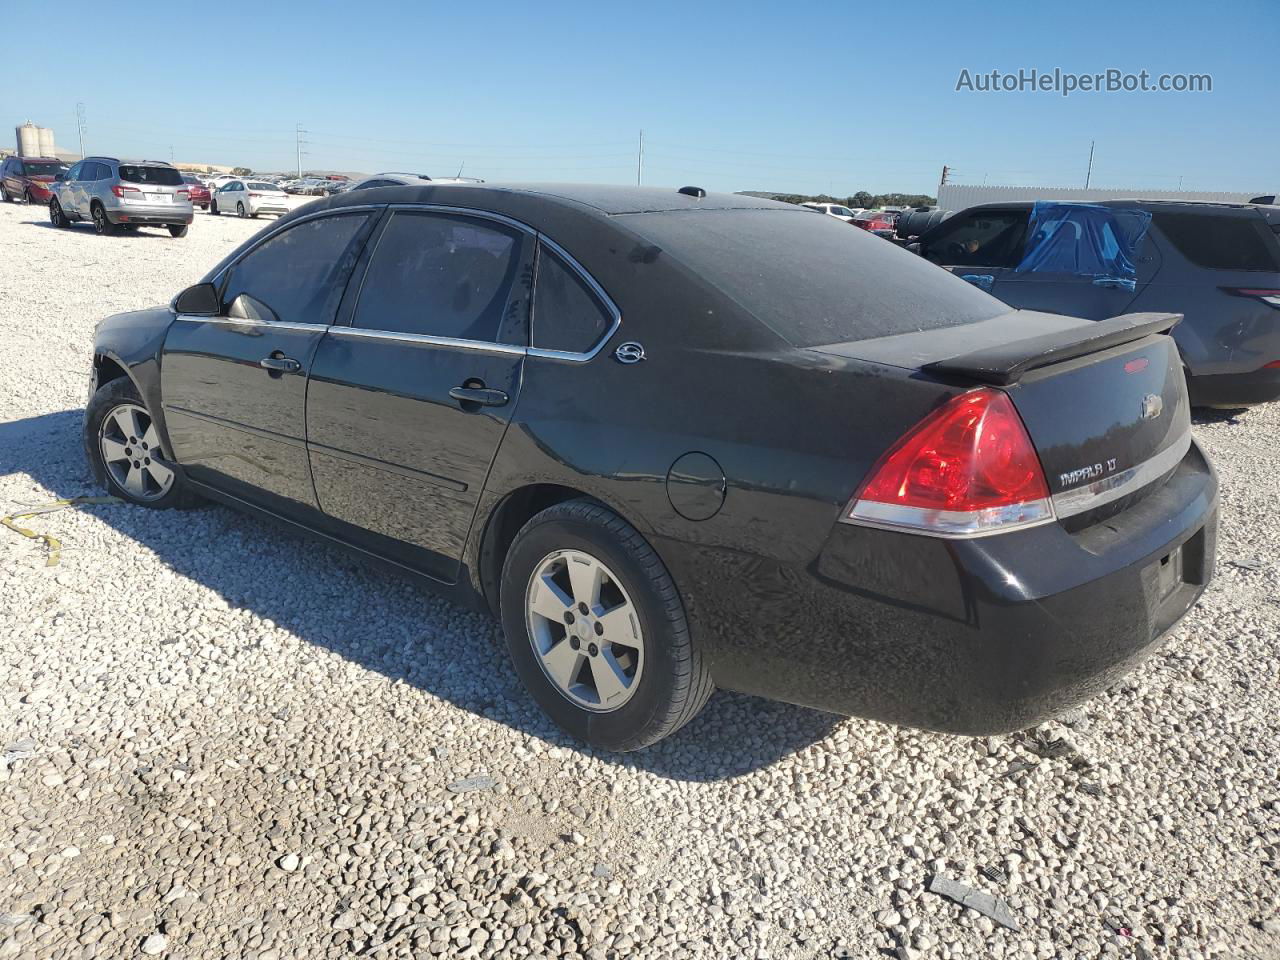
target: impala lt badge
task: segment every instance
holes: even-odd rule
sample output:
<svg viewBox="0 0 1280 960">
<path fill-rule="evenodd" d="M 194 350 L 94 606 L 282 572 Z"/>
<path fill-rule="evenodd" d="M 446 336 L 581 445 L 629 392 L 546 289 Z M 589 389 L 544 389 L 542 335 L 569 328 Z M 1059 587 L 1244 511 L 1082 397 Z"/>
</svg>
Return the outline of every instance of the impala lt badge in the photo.
<svg viewBox="0 0 1280 960">
<path fill-rule="evenodd" d="M 1162 399 L 1159 395 L 1149 394 L 1142 399 L 1141 415 L 1143 419 L 1155 419 L 1161 415 L 1163 408 L 1163 403 Z"/>
</svg>

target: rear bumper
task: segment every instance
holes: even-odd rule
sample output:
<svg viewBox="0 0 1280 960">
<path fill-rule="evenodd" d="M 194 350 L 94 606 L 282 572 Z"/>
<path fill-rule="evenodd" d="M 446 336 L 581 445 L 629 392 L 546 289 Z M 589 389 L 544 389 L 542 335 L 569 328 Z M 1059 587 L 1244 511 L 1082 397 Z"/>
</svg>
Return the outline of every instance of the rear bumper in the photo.
<svg viewBox="0 0 1280 960">
<path fill-rule="evenodd" d="M 1274 401 L 1280 399 L 1280 368 L 1266 368 L 1252 372 L 1242 373 L 1188 376 L 1188 389 L 1192 406 L 1249 406 Z"/>
<path fill-rule="evenodd" d="M 1110 520 L 1074 534 L 1055 524 L 984 538 L 951 541 L 839 524 L 817 556 L 805 567 L 786 566 L 721 550 L 666 543 L 659 545 L 685 600 L 696 640 L 705 650 L 718 686 L 836 712 L 949 733 L 983 735 L 1026 728 L 1103 691 L 1152 649 L 1198 598 L 1212 574 L 1217 528 L 1217 480 L 1195 444 L 1165 486 Z"/>
<path fill-rule="evenodd" d="M 189 204 L 184 206 L 162 207 L 133 206 L 127 207 L 104 208 L 108 218 L 114 224 L 126 223 L 144 225 L 181 225 L 193 223 L 193 209 Z"/>
</svg>

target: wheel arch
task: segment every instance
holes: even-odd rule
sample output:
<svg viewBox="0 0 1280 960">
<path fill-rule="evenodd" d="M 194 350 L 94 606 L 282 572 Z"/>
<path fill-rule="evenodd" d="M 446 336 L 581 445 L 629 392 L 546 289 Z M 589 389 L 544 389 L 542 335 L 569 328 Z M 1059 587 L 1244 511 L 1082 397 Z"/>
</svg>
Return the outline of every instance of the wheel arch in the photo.
<svg viewBox="0 0 1280 960">
<path fill-rule="evenodd" d="M 639 529 L 644 529 L 616 505 L 583 490 L 562 483 L 534 482 L 517 487 L 502 495 L 488 513 L 476 546 L 475 565 L 475 584 L 486 608 L 496 616 L 500 616 L 499 603 L 501 575 L 506 556 L 519 530 L 536 514 L 556 504 L 575 499 L 589 500 L 613 511 Z"/>
</svg>

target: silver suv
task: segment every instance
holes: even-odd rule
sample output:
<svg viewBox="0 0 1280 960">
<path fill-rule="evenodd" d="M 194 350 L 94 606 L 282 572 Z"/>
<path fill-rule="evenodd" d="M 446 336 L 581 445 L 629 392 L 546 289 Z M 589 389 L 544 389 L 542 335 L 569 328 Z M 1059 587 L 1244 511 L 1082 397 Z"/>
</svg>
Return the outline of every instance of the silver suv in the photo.
<svg viewBox="0 0 1280 960">
<path fill-rule="evenodd" d="M 166 226 L 173 237 L 184 237 L 194 216 L 188 188 L 178 170 L 171 165 L 160 161 L 124 161 L 108 157 L 85 157 L 53 184 L 53 195 L 49 202 L 50 220 L 55 227 L 64 227 L 75 221 L 91 220 L 98 234 L 111 234 L 119 228 L 133 230 L 140 226 Z"/>
</svg>

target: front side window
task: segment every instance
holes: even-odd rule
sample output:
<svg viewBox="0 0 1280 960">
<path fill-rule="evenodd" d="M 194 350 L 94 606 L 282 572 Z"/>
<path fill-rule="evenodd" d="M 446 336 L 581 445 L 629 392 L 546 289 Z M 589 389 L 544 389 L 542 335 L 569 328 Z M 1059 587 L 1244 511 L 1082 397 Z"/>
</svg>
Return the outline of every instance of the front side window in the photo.
<svg viewBox="0 0 1280 960">
<path fill-rule="evenodd" d="M 276 321 L 327 325 L 331 323 L 358 252 L 358 239 L 368 218 L 364 213 L 329 216 L 299 223 L 261 243 L 231 267 L 221 301 L 229 316 L 267 322 Z"/>
<path fill-rule="evenodd" d="M 615 317 L 579 275 L 556 254 L 543 246 L 539 253 L 533 312 L 532 345 L 537 348 L 578 353 L 588 352 L 612 326 Z"/>
<path fill-rule="evenodd" d="M 954 218 L 936 235 L 927 239 L 927 259 L 941 265 L 999 267 L 1012 266 L 1017 260 L 1028 215 L 1026 211 L 977 212 Z"/>
<path fill-rule="evenodd" d="M 425 335 L 464 340 L 523 344 L 527 300 L 518 276 L 527 239 L 521 231 L 492 221 L 424 212 L 396 211 L 382 232 L 367 270 L 353 324 L 369 330 Z"/>
<path fill-rule="evenodd" d="M 86 165 L 83 161 L 72 166 L 65 178 L 66 181 L 74 181 L 78 180 Z"/>
</svg>

